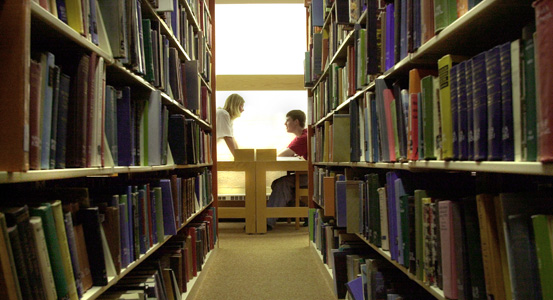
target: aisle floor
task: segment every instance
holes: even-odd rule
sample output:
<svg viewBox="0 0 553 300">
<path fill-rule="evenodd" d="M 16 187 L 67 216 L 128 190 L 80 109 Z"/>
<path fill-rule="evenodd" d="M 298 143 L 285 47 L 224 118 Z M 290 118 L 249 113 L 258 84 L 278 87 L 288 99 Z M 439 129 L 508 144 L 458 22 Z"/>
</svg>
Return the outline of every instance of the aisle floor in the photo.
<svg viewBox="0 0 553 300">
<path fill-rule="evenodd" d="M 219 224 L 219 247 L 194 298 L 194 300 L 237 300 L 248 299 L 271 300 L 332 300 L 336 299 L 331 288 L 325 281 L 319 265 L 321 261 L 309 247 L 307 226 L 295 231 L 294 224 L 278 223 L 275 229 L 265 234 L 244 234 L 244 223 L 223 223 Z"/>
</svg>

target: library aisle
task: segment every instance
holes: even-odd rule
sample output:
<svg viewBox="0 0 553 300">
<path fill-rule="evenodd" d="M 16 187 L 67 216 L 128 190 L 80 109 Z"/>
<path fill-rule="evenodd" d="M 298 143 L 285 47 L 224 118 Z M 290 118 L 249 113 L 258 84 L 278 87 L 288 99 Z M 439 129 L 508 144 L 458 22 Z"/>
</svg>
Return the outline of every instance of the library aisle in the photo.
<svg viewBox="0 0 553 300">
<path fill-rule="evenodd" d="M 244 233 L 244 223 L 228 223 L 220 222 L 219 227 L 219 249 L 198 291 L 194 300 L 207 299 L 219 300 L 232 299 L 297 300 L 329 300 L 336 299 L 331 289 L 326 283 L 318 266 L 319 262 L 309 247 L 307 227 L 301 227 L 297 232 L 293 224 L 279 223 L 275 229 L 265 234 L 249 235 Z"/>
</svg>

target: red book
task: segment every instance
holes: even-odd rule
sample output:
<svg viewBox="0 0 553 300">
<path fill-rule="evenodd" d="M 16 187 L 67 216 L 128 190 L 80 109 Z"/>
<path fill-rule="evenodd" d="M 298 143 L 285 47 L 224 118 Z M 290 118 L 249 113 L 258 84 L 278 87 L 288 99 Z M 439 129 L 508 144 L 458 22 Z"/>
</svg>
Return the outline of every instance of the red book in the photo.
<svg viewBox="0 0 553 300">
<path fill-rule="evenodd" d="M 387 133 L 388 144 L 389 148 L 389 152 L 390 162 L 395 162 L 396 160 L 395 142 L 394 133 L 394 129 L 391 109 L 391 105 L 393 105 L 394 97 L 392 89 L 385 89 L 383 92 L 384 102 L 385 118 L 388 130 Z"/>
<path fill-rule="evenodd" d="M 418 160 L 419 158 L 418 144 L 419 138 L 418 117 L 419 107 L 418 103 L 419 103 L 418 95 L 422 92 L 421 82 L 421 78 L 428 76 L 428 75 L 437 76 L 437 72 L 434 70 L 416 69 L 412 69 L 409 73 L 409 105 L 408 144 L 407 155 L 408 159 L 413 160 Z"/>
<path fill-rule="evenodd" d="M 192 260 L 192 265 L 193 275 L 194 277 L 197 276 L 197 269 L 198 271 L 197 264 L 197 260 L 196 241 L 196 228 L 194 227 L 189 227 L 188 235 L 191 237 L 191 244 L 192 256 L 191 254 Z"/>
<path fill-rule="evenodd" d="M 553 88 L 553 71 L 551 67 L 553 64 L 553 41 L 551 38 L 553 35 L 553 0 L 538 0 L 533 3 L 535 9 L 536 29 L 536 49 L 537 47 L 536 64 L 538 77 L 536 82 L 538 93 L 538 159 L 542 162 L 553 162 Z"/>
<path fill-rule="evenodd" d="M 39 62 L 31 60 L 30 73 L 30 111 L 29 124 L 30 134 L 29 165 L 30 169 L 36 170 L 40 170 L 41 154 L 40 122 L 40 113 L 41 109 L 40 92 L 41 83 L 42 79 L 41 66 Z"/>
</svg>

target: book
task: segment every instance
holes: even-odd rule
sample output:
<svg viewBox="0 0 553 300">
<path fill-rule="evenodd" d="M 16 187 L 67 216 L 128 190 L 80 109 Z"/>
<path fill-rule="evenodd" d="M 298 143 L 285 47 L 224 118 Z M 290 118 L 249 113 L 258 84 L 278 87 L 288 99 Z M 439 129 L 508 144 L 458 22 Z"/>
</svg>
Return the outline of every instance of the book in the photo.
<svg viewBox="0 0 553 300">
<path fill-rule="evenodd" d="M 92 277 L 92 281 L 95 286 L 103 286 L 107 285 L 107 273 L 105 261 L 105 254 L 103 248 L 101 247 L 102 243 L 100 228 L 99 210 L 98 207 L 88 207 L 80 210 L 77 215 L 81 222 L 86 243 L 86 250 L 89 258 L 90 272 Z"/>
<path fill-rule="evenodd" d="M 499 45 L 500 57 L 501 81 L 501 126 L 502 161 L 512 161 L 515 159 L 513 118 L 514 117 L 513 110 L 513 94 L 512 87 L 513 87 L 511 70 L 512 66 L 511 57 L 511 42 L 507 42 Z"/>
<path fill-rule="evenodd" d="M 157 165 L 161 165 L 161 155 L 162 133 L 161 113 L 162 109 L 161 97 L 161 93 L 158 89 L 151 92 L 150 97 L 148 102 L 147 117 L 147 126 L 145 130 L 147 130 L 147 151 L 148 165 L 152 166 Z"/>
<path fill-rule="evenodd" d="M 30 104 L 29 117 L 30 145 L 29 156 L 29 168 L 35 170 L 39 170 L 40 168 L 41 143 L 40 130 L 41 122 L 40 124 L 41 116 L 41 98 L 42 70 L 42 64 L 35 60 L 31 60 L 30 73 L 30 77 L 29 81 L 30 87 L 29 106 Z"/>
<path fill-rule="evenodd" d="M 333 138 L 331 147 L 333 162 L 346 162 L 350 160 L 350 134 L 342 134 L 345 132 L 349 132 L 350 128 L 350 114 L 334 114 L 333 119 L 332 127 L 333 133 Z"/>
<path fill-rule="evenodd" d="M 453 153 L 453 123 L 452 112 L 451 93 L 450 70 L 452 65 L 464 60 L 462 57 L 451 55 L 446 55 L 438 60 L 439 80 L 440 93 L 439 96 L 441 127 L 441 135 L 442 157 L 445 160 L 450 160 L 454 158 Z"/>
<path fill-rule="evenodd" d="M 534 24 L 532 23 L 524 27 L 522 31 L 523 61 L 523 68 L 524 92 L 523 96 L 524 100 L 524 121 L 523 126 L 525 127 L 524 131 L 525 137 L 525 161 L 536 161 L 537 157 L 537 149 L 538 145 L 537 138 L 537 103 L 536 76 L 535 45 L 533 36 L 536 29 Z"/>
<path fill-rule="evenodd" d="M 90 60 L 90 56 L 84 53 L 79 59 L 77 70 L 71 82 L 71 87 L 68 111 L 68 116 L 67 123 L 75 126 L 68 126 L 66 146 L 66 167 L 73 168 L 79 168 L 86 167 L 87 139 L 87 125 L 88 119 L 87 115 L 88 83 Z"/>
<path fill-rule="evenodd" d="M 460 200 L 463 222 L 463 229 L 465 233 L 465 242 L 467 254 L 468 266 L 468 271 L 470 275 L 470 281 L 471 291 L 468 292 L 468 295 L 472 295 L 472 299 L 486 299 L 486 289 L 484 277 L 484 270 L 482 258 L 482 253 L 480 241 L 480 231 L 475 197 L 467 197 Z M 467 295 L 466 290 L 464 295 Z"/>
<path fill-rule="evenodd" d="M 70 76 L 61 72 L 60 77 L 58 106 L 57 123 L 52 125 L 53 127 L 56 126 L 55 151 L 55 157 L 51 157 L 51 162 L 54 161 L 54 165 L 49 166 L 52 168 L 61 169 L 65 168 L 66 162 L 66 156 L 67 130 L 68 110 L 69 104 L 70 82 Z"/>
<path fill-rule="evenodd" d="M 553 246 L 552 242 L 553 226 L 552 228 L 553 220 L 552 215 L 537 214 L 531 217 L 535 242 L 536 254 L 538 262 L 539 275 L 542 299 L 550 299 L 553 295 L 553 288 L 550 283 L 553 275 L 552 268 L 553 270 Z"/>
<path fill-rule="evenodd" d="M 53 86 L 51 114 L 50 142 L 49 157 L 49 165 L 48 169 L 54 169 L 56 164 L 56 150 L 57 134 L 57 130 L 59 103 L 59 96 L 60 74 L 61 70 L 59 66 L 55 64 L 54 68 L 52 82 L 53 80 Z"/>
<path fill-rule="evenodd" d="M 112 86 L 108 85 L 106 86 L 105 101 L 105 115 L 104 122 L 105 134 L 108 147 L 115 166 L 118 166 L 118 149 L 117 138 L 118 140 L 117 127 L 118 124 L 117 119 L 117 90 Z"/>
<path fill-rule="evenodd" d="M 419 123 L 418 119 L 421 118 L 427 117 L 426 124 L 429 138 L 432 137 L 431 131 L 432 117 L 430 113 L 433 107 L 431 102 L 432 100 L 432 84 L 431 77 L 427 76 L 436 76 L 435 70 L 415 69 L 409 70 L 409 108 L 408 141 L 409 145 L 408 152 L 408 158 L 411 160 L 419 160 L 419 135 L 427 136 L 424 133 L 423 128 L 419 128 L 418 123 Z M 426 88 L 423 95 L 423 78 L 425 78 L 429 77 L 425 80 Z M 429 147 L 433 149 L 433 142 L 426 139 L 424 140 L 429 142 Z M 420 107 L 424 107 L 424 112 L 419 116 Z M 417 95 L 421 92 L 421 100 Z M 424 148 L 427 147 L 425 142 Z M 427 104 L 429 107 L 425 108 Z M 422 99 L 424 96 L 426 99 Z M 433 151 L 431 155 L 429 152 L 431 158 Z"/>
<path fill-rule="evenodd" d="M 117 91 L 117 134 L 118 156 L 118 165 L 123 166 L 134 166 L 134 125 L 132 120 L 131 92 L 130 87 L 127 86 Z"/>
<path fill-rule="evenodd" d="M 387 202 L 386 187 L 379 187 L 377 190 L 379 197 L 378 199 L 379 203 L 380 229 L 381 227 L 381 249 L 388 251 L 390 248 L 390 242 L 388 220 L 388 207 Z"/>
<path fill-rule="evenodd" d="M 22 299 L 17 273 L 16 265 L 8 233 L 7 223 L 4 214 L 0 211 L 0 273 L 1 271 L 0 280 L 0 295 L 6 299 L 11 300 Z"/>
<path fill-rule="evenodd" d="M 59 240 L 51 205 L 50 203 L 45 203 L 40 206 L 30 208 L 30 212 L 31 216 L 37 216 L 41 218 L 49 256 L 54 278 L 56 291 L 59 298 L 67 298 L 70 296 L 68 284 L 61 255 L 61 250 L 59 246 Z M 67 259 L 71 259 L 68 256 Z"/>
<path fill-rule="evenodd" d="M 481 53 L 472 58 L 472 95 L 473 103 L 472 107 L 473 113 L 473 146 L 474 144 L 473 156 L 474 160 L 479 161 L 486 160 L 488 156 L 488 152 L 487 131 L 488 127 L 487 98 L 486 59 L 485 61 L 486 52 L 481 52 Z"/>
<path fill-rule="evenodd" d="M 537 108 L 539 111 L 537 118 L 538 129 L 538 160 L 542 162 L 549 162 L 553 161 L 553 132 L 551 132 L 551 120 L 553 112 L 553 107 L 548 100 L 553 94 L 553 90 L 550 85 L 553 78 L 553 74 L 546 66 L 551 65 L 553 58 L 551 51 L 551 44 L 546 38 L 551 35 L 552 27 L 551 9 L 553 8 L 553 2 L 546 0 L 542 0 L 532 3 L 535 9 L 536 29 L 536 61 L 540 62 L 536 65 L 537 73 L 536 84 L 538 91 Z"/>
<path fill-rule="evenodd" d="M 73 272 L 76 289 L 79 297 L 82 297 L 84 290 L 81 275 L 81 269 L 79 259 L 79 253 L 77 247 L 77 242 L 74 225 L 73 224 L 72 215 L 70 211 L 64 214 L 64 222 L 66 230 L 68 246 L 70 253 Z"/>
<path fill-rule="evenodd" d="M 517 39 L 510 43 L 511 74 L 512 94 L 512 112 L 513 114 L 512 119 L 513 125 L 512 123 L 513 148 L 513 157 L 514 161 L 522 161 L 523 145 L 523 131 L 522 108 L 522 84 L 523 82 L 522 77 L 521 40 Z"/>
<path fill-rule="evenodd" d="M 67 24 L 77 32 L 82 35 L 85 35 L 85 30 L 83 25 L 84 23 L 83 16 L 82 1 L 78 0 L 66 0 L 65 2 L 67 18 Z"/>
<path fill-rule="evenodd" d="M 125 2 L 104 0 L 97 0 L 99 9 L 104 22 L 111 51 L 114 58 L 124 58 L 128 57 L 128 45 L 126 15 L 126 7 Z"/>
<path fill-rule="evenodd" d="M 42 283 L 45 293 L 44 295 L 46 299 L 51 300 L 57 299 L 56 287 L 55 284 L 47 248 L 46 241 L 42 225 L 42 220 L 39 216 L 34 216 L 29 219 L 35 239 L 36 245 L 38 252 L 38 260 L 39 268 L 41 273 Z"/>
<path fill-rule="evenodd" d="M 437 157 L 435 153 L 434 138 L 434 108 L 435 110 L 434 104 L 435 100 L 433 99 L 434 93 L 434 87 L 433 82 L 434 80 L 432 75 L 427 75 L 429 76 L 424 76 L 421 80 L 421 97 L 420 101 L 422 109 L 421 111 L 422 113 L 422 123 L 422 128 L 419 127 L 420 133 L 423 137 L 422 158 L 427 160 L 436 159 Z"/>
<path fill-rule="evenodd" d="M 453 218 L 453 214 L 455 203 L 448 200 L 438 202 L 439 212 L 439 220 L 441 249 L 443 282 L 443 289 L 445 297 L 452 299 L 457 299 L 458 295 L 457 276 L 456 251 L 460 251 L 460 249 L 456 248 L 455 241 Z"/>
<path fill-rule="evenodd" d="M 457 66 L 457 115 L 458 113 L 457 122 L 457 130 L 458 152 L 457 158 L 460 160 L 467 160 L 469 156 L 468 127 L 468 119 L 469 121 L 468 115 L 467 94 L 466 72 L 467 64 L 470 64 L 470 60 L 461 62 Z"/>
<path fill-rule="evenodd" d="M 488 153 L 487 160 L 500 160 L 503 158 L 502 149 L 502 137 L 501 133 L 502 123 L 502 93 L 501 74 L 500 51 L 500 46 L 495 46 L 495 47 L 487 51 L 485 56 L 487 91 L 487 138 L 487 144 Z"/>
<path fill-rule="evenodd" d="M 56 73 L 55 64 L 55 57 L 53 53 L 49 52 L 45 52 L 41 54 L 42 85 L 41 92 L 41 130 L 41 134 L 40 135 L 42 144 L 41 147 L 41 163 L 40 165 L 41 169 L 49 169 L 50 157 L 50 150 L 52 122 L 52 117 L 54 85 Z"/>
</svg>

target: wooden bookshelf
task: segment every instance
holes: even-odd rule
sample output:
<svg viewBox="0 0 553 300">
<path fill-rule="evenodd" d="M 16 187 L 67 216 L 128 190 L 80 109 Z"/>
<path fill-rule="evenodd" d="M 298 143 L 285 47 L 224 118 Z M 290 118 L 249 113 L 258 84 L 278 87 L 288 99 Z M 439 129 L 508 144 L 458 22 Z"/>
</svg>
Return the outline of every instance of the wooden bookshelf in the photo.
<svg viewBox="0 0 553 300">
<path fill-rule="evenodd" d="M 37 107 L 31 105 L 30 76 L 31 59 L 37 60 L 37 54 L 46 51 L 52 52 L 61 70 L 75 80 L 77 61 L 84 55 L 93 55 L 105 63 L 105 75 L 100 72 L 87 74 L 88 79 L 98 79 L 92 87 L 104 94 L 107 85 L 117 87 L 129 86 L 132 90 L 131 102 L 143 102 L 154 91 L 160 91 L 162 107 L 166 107 L 169 114 L 180 114 L 193 121 L 204 134 L 215 135 L 215 124 L 205 120 L 196 112 L 172 97 L 169 91 L 157 85 L 130 62 L 123 62 L 112 53 L 109 37 L 111 28 L 106 28 L 105 19 L 96 0 L 89 0 L 96 9 L 95 27 L 98 41 L 93 43 L 92 35 L 78 32 L 49 10 L 41 6 L 37 0 L 8 0 L 3 2 L 0 15 L 0 32 L 3 38 L 0 42 L 0 74 L 3 79 L 0 83 L 1 107 L 0 114 L 0 186 L 6 194 L 16 193 L 20 189 L 39 190 L 43 188 L 77 186 L 91 188 L 100 181 L 122 185 L 122 181 L 149 177 L 166 178 L 174 174 L 184 179 L 202 175 L 207 179 L 208 173 L 215 172 L 211 181 L 207 180 L 202 189 L 213 191 L 211 195 L 206 195 L 201 200 L 203 207 L 190 209 L 182 214 L 189 214 L 191 209 L 196 212 L 178 226 L 177 231 L 182 230 L 217 205 L 216 160 L 216 150 L 209 152 L 212 156 L 193 164 L 176 165 L 169 149 L 167 156 L 167 163 L 158 165 L 118 166 L 114 165 L 103 122 L 98 122 L 100 129 L 92 129 L 94 138 L 98 138 L 98 151 L 103 161 L 99 164 L 87 162 L 95 167 L 49 169 L 29 167 L 29 155 L 31 144 L 30 114 Z M 211 67 L 209 79 L 197 74 L 210 95 L 208 107 L 215 108 L 215 66 L 214 38 L 215 34 L 214 15 L 214 2 L 199 0 L 179 0 L 177 9 L 185 10 L 192 35 L 190 45 L 196 47 L 197 34 L 205 26 L 208 31 L 200 34 L 212 36 L 211 43 L 204 46 Z M 176 49 L 179 73 L 182 63 L 197 59 L 185 50 L 187 45 L 181 44 L 181 37 L 187 34 L 189 28 L 183 28 L 183 34 L 179 37 L 166 21 L 167 12 L 157 12 L 149 0 L 135 2 L 138 16 L 159 22 L 159 34 L 167 38 L 169 46 Z M 117 275 L 109 278 L 106 286 L 94 286 L 85 292 L 81 299 L 91 300 L 99 297 L 156 254 L 173 236 L 165 235 L 163 239 L 133 261 Z M 94 111 L 89 107 L 84 108 L 93 120 L 105 117 L 105 106 Z M 2 200 L 2 207 L 14 206 L 22 204 L 6 198 Z M 217 246 L 204 258 L 211 264 Z M 189 291 L 202 280 L 196 277 L 188 285 Z M 90 13 L 85 19 L 85 32 L 89 30 L 88 23 L 94 14 Z M 103 106 L 105 95 L 94 95 Z M 137 47 L 143 46 L 143 37 L 140 31 Z M 135 32 L 142 30 L 141 20 L 136 20 L 138 25 Z M 71 85 L 69 99 L 75 96 Z M 42 112 L 40 106 L 37 113 L 42 121 Z M 214 116 L 214 111 L 207 111 L 207 116 Z M 190 296 L 190 292 L 183 294 L 183 299 Z M 200 103 L 200 110 L 208 109 Z M 67 124 L 67 127 L 78 126 L 78 124 Z M 161 140 L 170 149 L 169 142 Z M 205 271 L 210 264 L 204 264 Z M 127 58 L 131 60 L 131 53 Z"/>
</svg>

